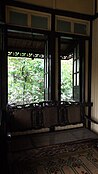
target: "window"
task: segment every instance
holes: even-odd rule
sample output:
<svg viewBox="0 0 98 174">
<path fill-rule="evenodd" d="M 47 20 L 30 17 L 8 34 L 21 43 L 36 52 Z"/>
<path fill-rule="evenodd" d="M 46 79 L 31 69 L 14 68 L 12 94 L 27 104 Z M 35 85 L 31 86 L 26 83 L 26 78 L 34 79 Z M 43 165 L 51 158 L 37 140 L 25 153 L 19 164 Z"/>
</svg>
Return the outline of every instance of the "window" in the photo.
<svg viewBox="0 0 98 174">
<path fill-rule="evenodd" d="M 73 69 L 73 98 L 75 101 L 79 101 L 80 99 L 80 77 L 79 79 L 80 73 L 80 61 L 79 57 L 80 59 L 79 54 L 79 45 L 78 43 L 74 49 L 73 54 L 73 66 L 74 64 Z"/>
<path fill-rule="evenodd" d="M 61 20 L 58 19 L 57 22 L 57 30 L 61 32 L 71 32 L 71 23 L 67 21 Z"/>
<path fill-rule="evenodd" d="M 12 57 L 8 56 L 8 101 L 11 105 L 11 103 L 19 104 L 23 104 L 35 102 L 42 101 L 44 100 L 44 59 L 34 58 L 35 59 L 24 57 Z"/>
<path fill-rule="evenodd" d="M 47 17 L 39 16 L 32 15 L 31 18 L 31 25 L 33 28 L 46 29 L 47 31 L 48 27 L 48 18 Z M 41 22 L 40 23 L 40 21 L 41 21 Z"/>
<path fill-rule="evenodd" d="M 73 59 L 72 58 L 68 60 L 61 59 L 61 100 L 68 100 L 66 101 L 72 100 L 73 94 L 72 84 L 73 84 L 72 74 L 73 72 L 72 73 L 73 63 Z"/>
<path fill-rule="evenodd" d="M 12 11 L 10 11 L 10 23 L 16 25 L 27 26 L 28 25 L 27 20 L 28 17 L 27 14 L 23 13 L 16 12 Z"/>
<path fill-rule="evenodd" d="M 74 33 L 81 34 L 82 34 L 86 35 L 87 33 L 87 28 L 86 24 L 80 24 L 82 23 L 78 24 L 80 23 L 74 23 Z"/>
<path fill-rule="evenodd" d="M 60 75 L 61 87 L 61 97 L 60 95 L 61 100 L 70 101 L 75 101 L 79 102 L 80 100 L 80 60 L 79 45 L 76 41 L 71 38 L 68 39 L 68 38 L 61 37 L 60 52 L 60 67 L 61 71 Z"/>
<path fill-rule="evenodd" d="M 49 30 L 51 30 L 51 14 L 37 11 L 30 10 L 16 7 L 8 6 L 6 6 L 6 23 L 11 25 L 24 27 L 28 27 L 36 29 Z"/>
<path fill-rule="evenodd" d="M 27 104 L 35 102 L 39 102 L 44 100 L 48 100 L 49 77 L 48 68 L 49 70 L 48 61 L 48 43 L 47 36 L 43 35 L 44 34 L 28 33 L 22 33 L 12 31 L 8 33 L 9 37 L 8 42 L 9 49 L 8 56 L 8 103 L 11 104 Z M 14 37 L 16 39 L 10 39 Z M 32 51 L 32 52 L 29 51 L 33 50 Z M 16 50 L 18 51 L 13 51 Z M 22 51 L 24 50 L 25 52 Z"/>
<path fill-rule="evenodd" d="M 57 32 L 66 33 L 81 35 L 89 36 L 90 34 L 90 25 L 89 21 L 79 19 L 67 17 L 61 16 L 56 15 L 55 29 Z"/>
</svg>

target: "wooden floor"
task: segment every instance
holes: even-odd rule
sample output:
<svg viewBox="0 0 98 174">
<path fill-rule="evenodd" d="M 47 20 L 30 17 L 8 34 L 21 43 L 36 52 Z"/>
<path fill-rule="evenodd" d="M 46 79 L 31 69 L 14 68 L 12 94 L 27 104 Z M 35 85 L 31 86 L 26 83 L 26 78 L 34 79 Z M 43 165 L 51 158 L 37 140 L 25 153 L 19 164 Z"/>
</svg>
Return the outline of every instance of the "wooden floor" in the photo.
<svg viewBox="0 0 98 174">
<path fill-rule="evenodd" d="M 29 135 L 19 136 L 13 137 L 12 140 L 8 155 L 8 174 L 40 174 L 72 174 L 83 174 L 81 173 L 88 174 L 98 174 L 98 142 L 98 135 L 91 131 L 85 128 L 78 128 L 76 129 L 66 130 L 47 133 L 41 133 L 33 135 Z M 97 151 L 96 151 L 92 148 L 97 148 Z"/>
</svg>

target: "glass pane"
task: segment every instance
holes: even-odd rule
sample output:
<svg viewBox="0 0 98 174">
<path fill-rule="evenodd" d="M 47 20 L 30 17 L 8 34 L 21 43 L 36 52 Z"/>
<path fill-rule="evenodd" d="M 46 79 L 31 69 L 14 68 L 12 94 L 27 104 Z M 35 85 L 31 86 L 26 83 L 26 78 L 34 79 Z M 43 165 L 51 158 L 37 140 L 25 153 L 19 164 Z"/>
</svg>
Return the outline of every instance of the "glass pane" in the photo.
<svg viewBox="0 0 98 174">
<path fill-rule="evenodd" d="M 76 59 L 74 62 L 74 73 L 76 73 Z"/>
<path fill-rule="evenodd" d="M 77 72 L 79 72 L 79 59 L 77 59 Z"/>
<path fill-rule="evenodd" d="M 79 86 L 75 86 L 74 89 L 74 100 L 78 102 L 80 99 L 80 90 Z"/>
<path fill-rule="evenodd" d="M 57 31 L 66 32 L 71 32 L 71 23 L 66 21 L 61 20 L 57 20 Z"/>
<path fill-rule="evenodd" d="M 48 29 L 48 17 L 38 16 L 32 15 L 31 19 L 31 23 L 32 27 L 42 29 Z"/>
<path fill-rule="evenodd" d="M 74 86 L 76 86 L 76 74 L 74 74 Z"/>
<path fill-rule="evenodd" d="M 86 28 L 86 24 L 74 23 L 74 32 L 80 34 L 85 34 L 86 36 L 87 33 Z"/>
<path fill-rule="evenodd" d="M 74 59 L 76 59 L 76 48 L 74 48 Z"/>
<path fill-rule="evenodd" d="M 20 13 L 16 12 L 10 11 L 10 23 L 12 24 L 24 26 L 27 26 L 27 14 Z"/>
<path fill-rule="evenodd" d="M 79 73 L 77 73 L 77 86 L 79 86 Z"/>
<path fill-rule="evenodd" d="M 44 74 L 45 78 L 45 88 L 48 88 L 48 59 L 46 59 L 44 60 L 45 70 Z"/>
<path fill-rule="evenodd" d="M 79 43 L 77 46 L 77 58 L 79 58 Z"/>
<path fill-rule="evenodd" d="M 73 89 L 72 85 L 73 83 L 73 75 L 72 74 L 73 70 L 72 72 L 73 66 L 73 59 L 68 59 L 70 60 L 61 60 L 61 100 L 71 100 L 72 98 L 73 93 L 72 95 Z"/>
</svg>

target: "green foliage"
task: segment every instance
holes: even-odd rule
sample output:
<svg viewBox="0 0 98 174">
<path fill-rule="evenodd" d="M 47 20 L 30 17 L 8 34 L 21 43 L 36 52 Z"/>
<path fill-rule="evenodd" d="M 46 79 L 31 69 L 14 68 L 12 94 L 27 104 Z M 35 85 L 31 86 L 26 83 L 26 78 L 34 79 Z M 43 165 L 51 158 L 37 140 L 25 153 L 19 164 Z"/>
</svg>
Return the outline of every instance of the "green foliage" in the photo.
<svg viewBox="0 0 98 174">
<path fill-rule="evenodd" d="M 8 74 L 9 78 L 8 79 L 8 99 L 9 103 L 23 104 L 28 103 L 35 102 L 39 101 L 44 100 L 44 60 L 42 59 L 35 59 L 33 60 L 29 58 L 19 58 L 9 57 L 8 60 Z"/>
<path fill-rule="evenodd" d="M 9 104 L 13 103 L 18 104 L 23 104 L 41 101 L 45 100 L 44 99 L 44 60 L 42 59 L 36 59 L 32 60 L 31 58 L 24 58 L 8 57 L 8 100 Z M 72 98 L 72 67 L 73 67 L 72 63 L 72 59 L 70 60 L 62 60 L 61 63 L 61 100 L 68 100 Z"/>
<path fill-rule="evenodd" d="M 73 63 L 72 59 L 68 60 L 61 60 L 61 100 L 71 100 L 72 98 L 72 81 L 73 77 L 72 79 L 72 73 Z"/>
</svg>

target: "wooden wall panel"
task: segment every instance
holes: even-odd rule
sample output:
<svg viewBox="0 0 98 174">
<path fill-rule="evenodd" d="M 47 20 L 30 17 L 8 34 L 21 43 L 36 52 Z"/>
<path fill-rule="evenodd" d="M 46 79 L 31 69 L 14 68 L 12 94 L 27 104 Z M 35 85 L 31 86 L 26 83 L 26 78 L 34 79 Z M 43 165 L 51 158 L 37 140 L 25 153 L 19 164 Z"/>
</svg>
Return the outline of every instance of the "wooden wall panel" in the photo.
<svg viewBox="0 0 98 174">
<path fill-rule="evenodd" d="M 98 14 L 98 0 L 96 0 L 96 11 Z"/>
<path fill-rule="evenodd" d="M 94 6 L 94 1 L 92 0 L 65 0 L 67 1 L 63 0 L 56 0 L 56 7 L 57 9 L 61 9 L 70 11 L 82 13 L 87 14 L 93 14 L 94 10 L 93 8 Z"/>
<path fill-rule="evenodd" d="M 36 5 L 39 5 L 45 7 L 53 8 L 61 10 L 65 10 L 75 12 L 86 14 L 94 14 L 94 2 L 96 1 L 92 0 L 16 0 L 19 1 L 29 3 Z"/>
</svg>

